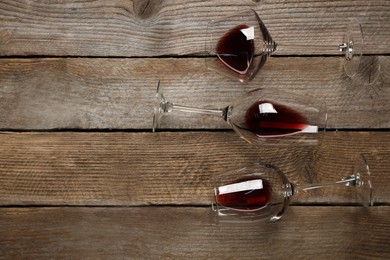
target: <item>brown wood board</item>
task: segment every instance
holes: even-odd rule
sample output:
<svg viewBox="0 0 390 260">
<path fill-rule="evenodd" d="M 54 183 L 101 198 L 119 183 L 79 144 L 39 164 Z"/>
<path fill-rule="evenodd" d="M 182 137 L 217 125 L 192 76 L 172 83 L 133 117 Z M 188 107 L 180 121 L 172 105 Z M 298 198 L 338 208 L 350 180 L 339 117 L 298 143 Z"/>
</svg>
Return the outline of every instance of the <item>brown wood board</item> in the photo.
<svg viewBox="0 0 390 260">
<path fill-rule="evenodd" d="M 360 207 L 295 207 L 290 208 L 284 219 L 275 223 L 254 223 L 246 225 L 215 225 L 210 214 L 211 209 L 202 207 L 178 207 L 84 208 L 65 208 L 61 207 L 47 208 L 0 208 L 0 227 L 2 231 L 0 238 L 0 254 L 6 258 L 50 258 L 54 257 L 69 258 L 114 258 L 149 259 L 215 259 L 219 258 L 242 259 L 287 259 L 291 257 L 325 259 L 331 257 L 337 259 L 385 259 L 390 258 L 389 207 L 373 207 L 367 211 Z"/>
<path fill-rule="evenodd" d="M 55 5 L 39 1 L 21 1 L 7 0 L 1 2 L 0 9 L 2 14 L 0 28 L 0 55 L 8 56 L 13 55 L 86 56 L 110 56 L 143 57 L 147 56 L 205 54 L 205 40 L 208 22 L 252 8 L 258 12 L 274 38 L 280 45 L 279 54 L 338 54 L 338 44 L 342 42 L 348 24 L 356 19 L 362 24 L 365 38 L 366 52 L 378 54 L 390 53 L 387 41 L 390 35 L 389 18 L 390 7 L 389 2 L 384 0 L 376 1 L 300 1 L 296 2 L 276 1 L 200 1 L 188 1 L 183 5 L 183 1 L 126 1 L 122 0 L 108 1 L 56 1 Z M 324 51 L 320 46 L 334 46 L 333 50 Z M 288 48 L 288 46 L 299 46 L 299 48 Z"/>
<path fill-rule="evenodd" d="M 379 203 L 389 203 L 390 197 L 387 187 L 390 182 L 388 172 L 390 159 L 389 132 L 328 132 L 323 138 L 319 147 L 289 147 L 270 146 L 258 147 L 248 144 L 231 131 L 229 132 L 178 132 L 154 133 L 89 133 L 71 132 L 11 133 L 3 132 L 0 136 L 0 204 L 5 205 L 149 205 L 153 204 L 208 205 L 213 199 L 211 177 L 220 172 L 248 166 L 260 162 L 276 164 L 294 182 L 302 183 L 334 181 L 352 174 L 355 155 L 363 152 L 367 157 L 373 174 L 375 201 Z M 344 186 L 336 192 L 322 193 L 313 192 L 299 196 L 295 201 L 300 203 L 313 202 L 334 204 L 355 202 L 349 193 L 344 194 L 348 189 Z M 305 164 L 311 167 L 310 175 L 305 172 Z M 313 153 L 315 160 L 309 161 Z"/>
<path fill-rule="evenodd" d="M 328 114 L 328 128 L 350 128 L 365 129 L 390 127 L 390 80 L 386 72 L 390 67 L 390 59 L 386 56 L 379 57 L 382 73 L 378 82 L 368 85 L 360 84 L 346 76 L 343 67 L 344 62 L 342 58 L 330 57 L 295 57 L 275 58 L 271 57 L 259 75 L 249 84 L 241 84 L 206 69 L 204 58 L 99 59 L 49 58 L 17 59 L 0 59 L 0 129 L 24 129 L 35 130 L 64 128 L 71 129 L 151 129 L 154 100 L 157 82 L 161 79 L 161 87 L 167 100 L 179 104 L 198 107 L 220 108 L 228 105 L 248 91 L 257 88 L 276 89 L 301 95 L 309 95 L 311 99 L 326 103 Z M 183 113 L 171 113 L 161 120 L 161 128 L 191 129 L 230 128 L 222 119 L 202 115 Z"/>
</svg>

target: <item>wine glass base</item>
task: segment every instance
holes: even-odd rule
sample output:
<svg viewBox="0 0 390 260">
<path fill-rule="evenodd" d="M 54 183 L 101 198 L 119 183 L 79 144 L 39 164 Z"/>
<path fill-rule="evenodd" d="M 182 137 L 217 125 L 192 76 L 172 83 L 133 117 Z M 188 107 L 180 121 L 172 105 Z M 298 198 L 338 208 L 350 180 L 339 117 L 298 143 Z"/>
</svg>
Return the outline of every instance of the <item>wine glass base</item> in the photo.
<svg viewBox="0 0 390 260">
<path fill-rule="evenodd" d="M 353 20 L 348 26 L 344 39 L 343 43 L 339 45 L 340 51 L 344 54 L 345 58 L 344 70 L 347 76 L 351 78 L 355 76 L 359 71 L 359 69 L 361 62 L 364 49 L 363 48 L 364 44 L 363 37 L 363 33 L 361 25 L 357 20 Z"/>
<path fill-rule="evenodd" d="M 161 116 L 161 103 L 162 103 L 164 99 L 160 86 L 160 79 L 157 84 L 155 100 L 154 101 L 153 116 L 152 131 L 155 132 L 157 128 L 158 129 Z"/>
<path fill-rule="evenodd" d="M 363 155 L 359 155 L 355 163 L 355 175 L 354 173 L 355 180 L 353 184 L 356 188 L 356 192 L 358 203 L 364 206 L 373 206 L 373 188 L 371 180 L 371 172 L 369 168 L 368 164 L 364 156 Z"/>
</svg>

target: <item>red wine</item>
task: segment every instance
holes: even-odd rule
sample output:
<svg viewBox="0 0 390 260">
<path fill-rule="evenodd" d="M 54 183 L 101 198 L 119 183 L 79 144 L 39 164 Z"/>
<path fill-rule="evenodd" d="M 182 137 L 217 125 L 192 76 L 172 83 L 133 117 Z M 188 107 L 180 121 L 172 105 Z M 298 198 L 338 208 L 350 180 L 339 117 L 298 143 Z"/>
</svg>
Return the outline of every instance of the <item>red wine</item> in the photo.
<svg viewBox="0 0 390 260">
<path fill-rule="evenodd" d="M 228 31 L 225 35 L 222 36 L 218 42 L 216 48 L 216 52 L 221 62 L 229 68 L 241 74 L 246 74 L 252 60 L 254 53 L 254 40 L 251 35 L 253 31 L 253 27 L 249 27 L 245 24 L 241 24 Z"/>
<path fill-rule="evenodd" d="M 218 187 L 216 197 L 217 203 L 226 207 L 239 210 L 253 210 L 258 209 L 264 207 L 268 203 L 271 198 L 272 191 L 269 183 L 267 180 L 257 177 L 250 178 L 240 179 L 232 183 L 222 186 Z"/>
<path fill-rule="evenodd" d="M 287 106 L 283 105 L 277 103 L 264 100 L 255 102 L 246 112 L 245 119 L 246 126 L 248 130 L 260 136 L 281 135 L 291 134 L 297 132 L 301 131 L 307 127 L 308 123 L 305 117 L 298 112 Z"/>
</svg>

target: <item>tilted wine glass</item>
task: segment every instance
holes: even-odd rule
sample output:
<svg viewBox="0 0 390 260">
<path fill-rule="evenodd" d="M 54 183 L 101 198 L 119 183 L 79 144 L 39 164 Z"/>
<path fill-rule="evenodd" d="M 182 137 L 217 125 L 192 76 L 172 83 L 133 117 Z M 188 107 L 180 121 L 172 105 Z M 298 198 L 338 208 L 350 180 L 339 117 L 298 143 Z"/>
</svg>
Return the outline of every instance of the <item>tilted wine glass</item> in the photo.
<svg viewBox="0 0 390 260">
<path fill-rule="evenodd" d="M 161 116 L 166 113 L 174 111 L 181 111 L 216 116 L 226 121 L 240 137 L 253 144 L 316 144 L 318 141 L 318 132 L 326 129 L 327 115 L 326 105 L 310 96 L 291 93 L 274 89 L 265 89 L 261 88 L 250 91 L 229 105 L 219 109 L 207 109 L 197 108 L 174 104 L 166 100 L 160 88 L 160 82 L 158 82 L 154 111 L 153 122 L 153 131 L 155 131 L 159 124 Z"/>
<path fill-rule="evenodd" d="M 352 189 L 353 193 L 356 198 L 351 198 L 360 205 L 369 206 L 373 204 L 372 194 L 371 173 L 364 157 L 361 154 L 356 160 L 353 172 L 344 178 L 330 183 L 324 183 L 300 185 L 289 181 L 287 177 L 275 166 L 268 164 L 257 164 L 237 170 L 227 171 L 213 176 L 214 194 L 214 202 L 212 206 L 213 210 L 218 221 L 227 222 L 241 222 L 264 221 L 272 222 L 280 219 L 284 214 L 290 202 L 291 198 L 298 194 L 310 191 L 316 189 L 323 189 L 337 186 Z"/>
<path fill-rule="evenodd" d="M 298 44 L 285 45 L 280 42 L 276 43 L 272 38 L 267 28 L 255 10 L 248 10 L 230 16 L 215 20 L 209 23 L 206 35 L 206 52 L 214 58 L 206 58 L 206 66 L 212 70 L 232 78 L 237 79 L 242 82 L 246 82 L 251 80 L 263 66 L 268 58 L 271 54 L 280 50 L 294 51 L 324 54 L 324 53 L 337 55 L 341 54 L 345 56 L 345 64 L 344 66 L 346 74 L 351 77 L 356 73 L 360 62 L 360 58 L 363 52 L 363 38 L 361 25 L 355 20 L 348 25 L 342 43 L 335 45 L 326 46 L 318 44 L 312 45 L 305 44 L 304 39 Z"/>
</svg>

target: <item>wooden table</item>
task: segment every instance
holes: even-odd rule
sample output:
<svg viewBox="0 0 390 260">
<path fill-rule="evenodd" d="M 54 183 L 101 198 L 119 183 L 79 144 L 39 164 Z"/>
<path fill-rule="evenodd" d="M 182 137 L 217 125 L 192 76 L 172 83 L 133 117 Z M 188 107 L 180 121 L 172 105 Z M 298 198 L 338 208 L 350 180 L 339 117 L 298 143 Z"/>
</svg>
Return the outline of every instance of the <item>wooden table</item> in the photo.
<svg viewBox="0 0 390 260">
<path fill-rule="evenodd" d="M 325 259 L 331 257 L 337 259 L 390 259 L 390 143 L 390 56 L 390 2 L 385 0 L 369 1 L 218 1 L 174 1 L 0 0 L 0 259 L 40 258 L 113 259 Z M 327 193 L 314 193 L 297 197 L 281 222 L 245 225 L 217 225 L 210 220 L 212 196 L 211 177 L 219 172 L 263 161 L 302 168 L 310 149 L 253 146 L 238 137 L 227 124 L 215 118 L 183 113 L 165 117 L 159 132 L 151 133 L 152 107 L 156 84 L 159 78 L 167 98 L 176 102 L 194 106 L 224 106 L 247 91 L 259 87 L 288 90 L 300 94 L 310 94 L 328 104 L 329 129 L 324 135 L 317 151 L 315 180 L 324 181 L 340 178 L 351 169 L 354 156 L 361 152 L 365 153 L 374 177 L 374 207 L 354 207 L 349 198 Z M 338 44 L 350 18 L 358 18 L 362 23 L 370 66 L 381 73 L 380 78 L 369 84 L 359 84 L 345 75 L 341 56 L 305 48 L 291 50 L 283 48 L 273 56 L 250 84 L 242 84 L 207 69 L 202 54 L 208 21 L 250 8 L 256 9 L 277 43 L 303 43 L 309 46 Z M 299 171 L 286 171 L 291 181 L 303 183 L 310 181 L 310 177 Z"/>
</svg>

